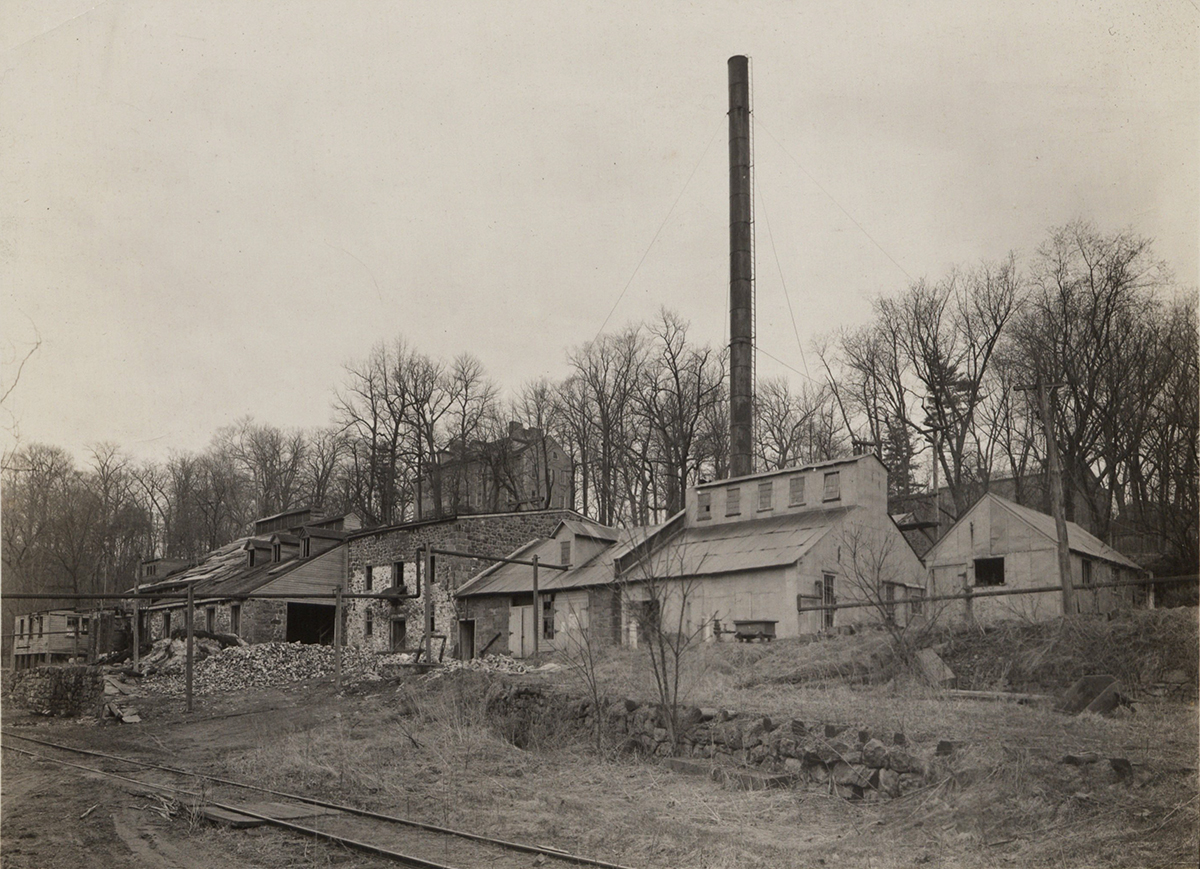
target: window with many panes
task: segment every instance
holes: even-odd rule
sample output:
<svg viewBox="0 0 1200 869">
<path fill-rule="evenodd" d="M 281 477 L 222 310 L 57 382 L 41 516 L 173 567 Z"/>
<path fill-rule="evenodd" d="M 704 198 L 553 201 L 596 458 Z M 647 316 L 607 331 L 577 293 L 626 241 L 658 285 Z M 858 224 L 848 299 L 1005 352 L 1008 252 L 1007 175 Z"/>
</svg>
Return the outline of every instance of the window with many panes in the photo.
<svg viewBox="0 0 1200 869">
<path fill-rule="evenodd" d="M 794 506 L 803 505 L 805 502 L 805 477 L 801 476 L 794 476 L 789 479 L 789 505 Z"/>
<path fill-rule="evenodd" d="M 740 514 L 740 488 L 736 487 L 726 489 L 726 516 L 731 516 Z"/>
<path fill-rule="evenodd" d="M 758 489 L 758 511 L 764 511 L 771 510 L 773 505 L 773 481 L 759 482 Z"/>
<path fill-rule="evenodd" d="M 543 597 L 542 606 L 542 617 L 543 639 L 553 639 L 555 635 L 555 617 L 554 594 Z"/>
<path fill-rule="evenodd" d="M 364 627 L 364 637 L 371 637 L 373 634 L 373 622 L 374 620 L 372 610 L 367 610 L 365 614 Z"/>
<path fill-rule="evenodd" d="M 698 516 L 698 520 L 706 520 L 711 519 L 712 514 L 711 509 L 711 492 L 703 492 L 697 494 Z"/>
<path fill-rule="evenodd" d="M 840 491 L 840 472 L 836 471 L 824 474 L 824 480 L 823 501 L 839 500 L 841 496 Z"/>
<path fill-rule="evenodd" d="M 559 563 L 562 565 L 569 565 L 571 562 L 571 541 L 560 541 L 560 556 Z"/>
</svg>

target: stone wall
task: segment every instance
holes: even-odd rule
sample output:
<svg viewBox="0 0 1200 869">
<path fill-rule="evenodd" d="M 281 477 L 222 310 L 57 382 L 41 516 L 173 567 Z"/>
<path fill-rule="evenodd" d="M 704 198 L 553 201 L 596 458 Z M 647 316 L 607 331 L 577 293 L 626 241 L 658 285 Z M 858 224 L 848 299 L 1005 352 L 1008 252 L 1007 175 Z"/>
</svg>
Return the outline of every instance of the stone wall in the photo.
<svg viewBox="0 0 1200 869">
<path fill-rule="evenodd" d="M 48 666 L 13 672 L 8 680 L 7 689 L 8 700 L 15 705 L 39 714 L 67 717 L 99 714 L 104 694 L 104 682 L 99 668 L 82 666 Z"/>
<path fill-rule="evenodd" d="M 769 717 L 724 709 L 680 708 L 681 747 L 671 762 L 676 768 L 709 774 L 715 779 L 748 789 L 771 787 L 815 788 L 850 799 L 878 799 L 894 797 L 925 785 L 934 755 L 958 747 L 944 741 L 934 746 L 913 746 L 903 733 L 875 734 L 869 728 L 789 719 L 776 721 Z M 588 734 L 594 733 L 595 715 L 600 714 L 603 735 L 626 751 L 666 758 L 672 755 L 663 713 L 657 704 L 643 704 L 628 698 L 606 701 L 600 710 L 594 709 L 590 700 L 574 697 L 535 683 L 515 682 L 491 694 L 487 714 L 506 733 L 534 733 L 566 725 Z"/>
<path fill-rule="evenodd" d="M 410 592 L 414 590 L 414 566 L 420 545 L 503 557 L 533 539 L 549 536 L 561 520 L 577 516 L 570 510 L 541 511 L 461 517 L 381 530 L 353 538 L 349 542 L 347 592 L 366 593 L 366 568 L 373 567 L 373 591 L 383 591 L 391 584 L 392 566 L 397 561 L 405 562 L 405 575 Z M 355 599 L 344 602 L 346 644 L 377 651 L 391 651 L 391 621 L 404 618 L 407 629 L 406 648 L 418 648 L 425 634 L 423 629 L 426 583 L 422 582 L 421 595 L 392 602 Z M 493 563 L 486 559 L 439 556 L 435 558 L 435 581 L 433 585 L 433 633 L 446 635 L 446 656 L 457 655 L 458 613 L 453 595 L 461 584 Z M 498 629 L 494 628 L 488 634 L 476 624 L 476 640 L 480 648 Z M 366 633 L 367 613 L 371 613 L 371 634 Z M 501 641 L 506 643 L 508 624 L 505 620 Z"/>
</svg>

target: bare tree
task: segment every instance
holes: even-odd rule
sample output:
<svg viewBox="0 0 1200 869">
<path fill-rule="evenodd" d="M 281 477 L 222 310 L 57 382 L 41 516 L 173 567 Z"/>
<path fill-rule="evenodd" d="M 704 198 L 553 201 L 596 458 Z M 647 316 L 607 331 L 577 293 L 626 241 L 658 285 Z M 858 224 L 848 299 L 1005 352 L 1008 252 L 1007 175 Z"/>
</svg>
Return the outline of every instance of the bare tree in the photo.
<svg viewBox="0 0 1200 869">
<path fill-rule="evenodd" d="M 943 604 L 925 601 L 923 575 L 908 575 L 902 566 L 899 549 L 906 545 L 898 534 L 890 534 L 861 523 L 849 523 L 840 535 L 841 561 L 846 593 L 841 602 L 863 605 L 846 611 L 850 614 L 861 613 L 859 619 L 883 628 L 888 636 L 893 659 L 904 668 L 911 668 L 915 663 L 917 653 L 931 643 L 943 610 Z"/>
<path fill-rule="evenodd" d="M 627 640 L 644 650 L 653 679 L 668 741 L 673 751 L 678 748 L 681 736 L 680 711 L 685 674 L 696 645 L 702 640 L 708 627 L 717 617 L 716 613 L 693 612 L 701 597 L 700 581 L 686 573 L 686 547 L 669 528 L 663 538 L 634 546 L 620 565 L 617 579 Z"/>
</svg>

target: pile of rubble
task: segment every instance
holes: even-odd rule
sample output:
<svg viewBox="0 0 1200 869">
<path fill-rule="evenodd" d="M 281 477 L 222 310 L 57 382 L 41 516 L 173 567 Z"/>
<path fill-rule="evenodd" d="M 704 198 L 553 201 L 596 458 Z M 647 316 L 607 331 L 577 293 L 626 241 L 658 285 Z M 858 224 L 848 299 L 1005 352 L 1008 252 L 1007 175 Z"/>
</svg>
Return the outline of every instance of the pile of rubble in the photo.
<svg viewBox="0 0 1200 869">
<path fill-rule="evenodd" d="M 255 688 L 277 687 L 300 681 L 333 675 L 336 667 L 334 649 L 330 646 L 295 643 L 268 643 L 263 644 L 227 647 L 195 662 L 193 668 L 193 691 L 197 694 L 211 694 Z M 142 683 L 146 689 L 166 694 L 178 694 L 184 692 L 184 648 L 175 653 L 171 666 L 159 666 L 154 674 L 146 677 Z M 378 656 L 351 648 L 344 648 L 342 656 L 343 673 L 351 682 L 367 678 L 377 678 Z"/>
<path fill-rule="evenodd" d="M 310 679 L 332 676 L 335 671 L 335 654 L 332 646 L 291 643 L 242 644 L 223 647 L 218 639 L 197 637 L 194 641 L 193 692 L 200 695 L 260 688 L 279 687 Z M 141 690 L 170 695 L 179 695 L 185 691 L 186 640 L 174 639 L 158 641 L 151 652 L 142 659 Z M 343 685 L 394 678 L 420 662 L 418 653 L 379 654 L 344 646 L 342 653 Z M 465 662 L 448 658 L 433 670 L 439 674 L 463 669 L 511 674 L 524 674 L 534 671 L 526 664 L 505 655 L 490 655 Z M 115 684 L 117 680 L 110 677 L 109 693 L 128 693 L 128 683 Z"/>
<path fill-rule="evenodd" d="M 522 662 L 508 656 L 491 654 L 484 657 L 463 661 L 455 659 L 449 659 L 443 662 L 444 671 L 467 670 L 486 672 L 496 672 L 512 674 L 525 674 L 532 672 L 532 668 Z"/>
</svg>

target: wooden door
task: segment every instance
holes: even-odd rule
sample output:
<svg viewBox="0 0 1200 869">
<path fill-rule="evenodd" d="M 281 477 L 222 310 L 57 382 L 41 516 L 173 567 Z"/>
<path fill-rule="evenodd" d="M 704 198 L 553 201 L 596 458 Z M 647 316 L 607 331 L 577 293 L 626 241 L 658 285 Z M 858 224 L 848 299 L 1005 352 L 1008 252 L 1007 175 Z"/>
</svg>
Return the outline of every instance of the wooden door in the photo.
<svg viewBox="0 0 1200 869">
<path fill-rule="evenodd" d="M 510 654 L 514 657 L 523 658 L 533 655 L 533 647 L 535 623 L 535 608 L 531 605 L 510 607 L 509 630 L 509 646 Z"/>
</svg>

